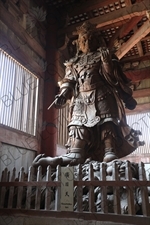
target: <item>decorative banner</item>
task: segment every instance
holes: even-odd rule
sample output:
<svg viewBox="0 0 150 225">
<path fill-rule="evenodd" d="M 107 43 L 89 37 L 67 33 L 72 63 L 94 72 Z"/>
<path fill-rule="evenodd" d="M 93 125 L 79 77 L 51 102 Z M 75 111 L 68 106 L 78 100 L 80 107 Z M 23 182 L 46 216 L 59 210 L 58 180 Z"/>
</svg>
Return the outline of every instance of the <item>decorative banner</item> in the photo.
<svg viewBox="0 0 150 225">
<path fill-rule="evenodd" d="M 74 186 L 74 168 L 72 167 L 61 167 L 61 211 L 73 211 L 73 194 L 74 190 L 73 192 Z"/>
</svg>

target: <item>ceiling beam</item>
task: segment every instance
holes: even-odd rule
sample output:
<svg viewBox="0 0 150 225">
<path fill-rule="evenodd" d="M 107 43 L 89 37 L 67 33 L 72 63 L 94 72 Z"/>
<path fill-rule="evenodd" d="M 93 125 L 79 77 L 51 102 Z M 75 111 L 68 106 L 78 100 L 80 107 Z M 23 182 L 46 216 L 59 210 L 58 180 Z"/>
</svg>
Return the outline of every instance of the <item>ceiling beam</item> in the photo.
<svg viewBox="0 0 150 225">
<path fill-rule="evenodd" d="M 134 34 L 127 42 L 122 45 L 116 53 L 117 57 L 120 59 L 136 44 L 144 37 L 149 33 L 150 33 L 150 22 L 149 20 L 145 22 Z"/>
<path fill-rule="evenodd" d="M 125 4 L 128 6 L 130 6 L 132 4 L 131 1 L 132 0 L 125 0 Z"/>
<path fill-rule="evenodd" d="M 92 23 L 97 25 L 96 28 L 99 29 L 105 26 L 117 23 L 117 22 L 127 20 L 125 19 L 130 19 L 137 16 L 142 16 L 146 15 L 146 11 L 149 10 L 150 10 L 150 7 L 149 0 L 145 0 L 144 2 L 137 3 L 131 6 L 125 7 L 107 14 L 90 19 L 88 21 Z M 80 23 L 73 25 L 71 25 L 65 28 L 66 29 L 60 29 L 58 34 L 67 33 L 69 37 L 70 36 L 72 35 L 72 32 L 75 36 L 76 32 L 75 33 L 77 26 L 79 26 L 84 22 L 80 22 Z M 84 12 L 83 10 L 82 14 Z"/>
<path fill-rule="evenodd" d="M 136 98 L 141 98 L 150 96 L 150 88 L 145 88 L 147 89 L 142 89 L 134 91 L 133 92 L 133 97 Z"/>
<path fill-rule="evenodd" d="M 83 12 L 85 13 L 102 7 L 107 6 L 110 4 L 112 4 L 116 2 L 116 0 L 92 0 L 92 2 L 90 1 L 85 2 L 85 1 L 82 2 L 81 0 L 80 3 L 77 3 L 68 7 L 67 12 L 70 18 L 71 17 L 84 13 Z"/>
<path fill-rule="evenodd" d="M 141 39 L 136 45 L 138 50 L 139 56 L 143 56 L 144 54 L 141 42 Z M 133 29 L 135 33 L 138 29 L 136 25 L 134 29 Z"/>
<path fill-rule="evenodd" d="M 138 104 L 134 110 L 125 109 L 126 115 L 136 114 L 150 112 L 150 103 L 147 103 L 143 104 Z"/>
<path fill-rule="evenodd" d="M 132 62 L 141 61 L 150 60 L 150 52 L 148 53 L 147 53 L 142 56 L 134 55 L 135 56 L 126 57 L 122 58 L 120 62 L 123 63 L 131 62 L 132 60 Z"/>
<path fill-rule="evenodd" d="M 142 18 L 144 16 L 137 16 L 132 18 L 127 22 L 127 23 L 122 26 L 121 27 L 114 35 L 110 40 L 109 42 L 109 46 L 110 48 L 114 46 L 115 41 L 117 38 L 121 38 L 120 39 L 129 33 L 134 27 Z"/>
<path fill-rule="evenodd" d="M 149 67 L 145 69 L 135 70 L 129 71 L 125 71 L 124 73 L 128 78 L 134 82 L 140 81 L 146 79 L 150 79 L 150 67 Z"/>
</svg>

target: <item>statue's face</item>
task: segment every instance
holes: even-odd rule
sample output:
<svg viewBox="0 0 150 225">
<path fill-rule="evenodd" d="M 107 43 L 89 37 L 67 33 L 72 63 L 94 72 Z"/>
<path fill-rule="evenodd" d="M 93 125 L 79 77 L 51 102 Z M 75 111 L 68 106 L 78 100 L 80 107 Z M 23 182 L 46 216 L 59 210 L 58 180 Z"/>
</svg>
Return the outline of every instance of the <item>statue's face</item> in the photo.
<svg viewBox="0 0 150 225">
<path fill-rule="evenodd" d="M 93 35 L 88 33 L 84 33 L 86 34 L 79 34 L 78 42 L 79 46 L 79 49 L 84 53 L 92 52 L 92 51 L 96 50 L 97 46 L 97 43 L 96 43 Z"/>
</svg>

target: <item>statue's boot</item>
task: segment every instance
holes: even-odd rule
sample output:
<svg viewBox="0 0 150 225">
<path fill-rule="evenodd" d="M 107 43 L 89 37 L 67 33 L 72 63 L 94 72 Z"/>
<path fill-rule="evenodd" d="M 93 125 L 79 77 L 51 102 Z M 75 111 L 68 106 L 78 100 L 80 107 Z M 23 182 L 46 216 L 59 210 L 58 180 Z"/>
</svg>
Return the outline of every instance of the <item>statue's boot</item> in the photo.
<svg viewBox="0 0 150 225">
<path fill-rule="evenodd" d="M 84 154 L 84 150 L 80 148 L 73 148 L 69 153 L 62 156 L 56 157 L 45 157 L 45 155 L 43 154 L 38 155 L 34 160 L 32 164 L 32 165 L 37 167 L 38 166 L 46 166 L 51 165 L 49 166 L 56 167 L 58 165 L 65 166 L 70 165 L 72 166 L 84 163 L 85 159 Z"/>
<path fill-rule="evenodd" d="M 107 163 L 116 159 L 118 159 L 118 158 L 115 153 L 113 148 L 105 148 L 105 156 L 104 154 L 103 162 L 106 162 Z"/>
<path fill-rule="evenodd" d="M 72 148 L 69 153 L 62 156 L 61 155 L 62 161 L 61 165 L 64 166 L 68 165 L 73 166 L 80 164 L 83 164 L 85 161 L 85 156 L 84 152 L 85 152 L 83 149 L 79 148 Z"/>
<path fill-rule="evenodd" d="M 62 157 L 45 157 L 45 154 L 41 154 L 37 156 L 32 163 L 32 165 L 36 167 L 39 166 L 46 166 L 51 165 L 49 166 L 56 167 L 57 165 L 61 165 L 62 163 Z"/>
</svg>

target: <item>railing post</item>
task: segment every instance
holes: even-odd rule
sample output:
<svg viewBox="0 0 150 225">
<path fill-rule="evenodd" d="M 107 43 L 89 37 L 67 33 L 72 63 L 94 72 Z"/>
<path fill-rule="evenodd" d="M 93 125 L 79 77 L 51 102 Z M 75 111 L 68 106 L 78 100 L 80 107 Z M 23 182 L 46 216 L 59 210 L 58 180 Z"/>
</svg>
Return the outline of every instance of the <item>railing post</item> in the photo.
<svg viewBox="0 0 150 225">
<path fill-rule="evenodd" d="M 51 187 L 46 187 L 45 198 L 45 210 L 50 210 L 51 196 Z M 46 176 L 46 180 L 47 182 L 51 181 L 51 169 L 50 164 L 47 168 Z"/>
<path fill-rule="evenodd" d="M 2 186 L 4 187 L 1 187 L 1 194 L 0 198 L 1 196 L 0 201 L 0 208 L 3 208 L 4 206 L 5 197 L 6 191 L 6 187 Z M 8 176 L 7 177 L 8 173 L 8 169 L 6 167 L 5 169 L 2 173 L 1 181 L 3 182 L 7 182 Z"/>
<path fill-rule="evenodd" d="M 59 186 L 56 187 L 55 196 L 55 209 L 56 211 L 60 210 L 60 205 L 61 191 L 61 187 Z M 61 169 L 60 165 L 57 166 L 56 175 L 56 181 L 60 181 L 61 179 L 60 175 L 61 177 Z"/>
<path fill-rule="evenodd" d="M 13 200 L 14 190 L 14 186 L 11 186 L 9 189 L 9 193 L 8 204 L 8 208 L 12 208 Z M 16 169 L 15 167 L 12 172 L 11 180 L 9 181 L 14 182 L 15 181 Z"/>
<path fill-rule="evenodd" d="M 121 214 L 120 201 L 120 187 L 118 187 L 114 186 L 113 188 L 114 204 L 114 213 L 119 214 Z M 118 168 L 118 166 L 114 160 L 112 167 L 112 179 L 116 181 L 120 180 L 119 179 Z"/>
<path fill-rule="evenodd" d="M 22 200 L 23 186 L 20 186 L 18 187 L 17 200 L 17 206 L 16 206 L 19 210 L 21 207 Z M 24 169 L 22 166 L 19 173 L 19 182 L 25 181 L 24 180 Z"/>
<path fill-rule="evenodd" d="M 148 190 L 147 186 L 145 186 L 147 187 L 143 186 L 139 188 L 141 189 L 142 208 L 142 211 L 144 216 L 150 216 L 150 207 L 148 194 Z M 139 180 L 141 180 L 142 182 L 142 180 L 146 182 L 147 181 L 146 176 L 144 165 L 144 163 L 142 162 L 140 163 L 139 164 Z"/>
<path fill-rule="evenodd" d="M 36 191 L 35 202 L 35 209 L 38 210 L 40 209 L 41 195 L 41 186 L 39 187 L 40 186 L 36 187 Z M 37 182 L 40 181 L 41 181 L 42 175 L 42 167 L 40 166 L 38 167 L 37 176 Z"/>
<path fill-rule="evenodd" d="M 107 198 L 107 187 L 105 186 L 101 186 L 101 211 L 104 213 L 108 213 Z M 100 178 L 102 181 L 106 181 L 106 163 L 102 162 L 100 168 Z"/>
<path fill-rule="evenodd" d="M 91 185 L 89 187 L 89 212 L 95 212 L 94 196 L 94 186 L 92 184 L 93 179 L 94 181 L 93 166 L 91 162 L 89 165 L 89 181 L 91 181 Z"/>
<path fill-rule="evenodd" d="M 135 215 L 135 210 L 134 195 L 134 187 L 132 186 L 128 187 L 126 187 L 127 191 L 127 195 L 128 209 L 128 214 Z M 126 180 L 132 181 L 132 176 L 131 163 L 128 161 L 126 161 L 126 167 L 125 174 Z"/>
<path fill-rule="evenodd" d="M 32 187 L 30 186 L 27 187 L 26 203 L 26 209 L 30 209 L 31 207 L 31 201 Z M 33 166 L 29 167 L 28 176 L 28 182 L 32 181 L 33 177 L 33 167 L 31 167 Z"/>
<path fill-rule="evenodd" d="M 78 187 L 77 185 L 77 211 L 79 212 L 83 212 L 82 204 L 83 194 L 83 187 L 79 185 Z M 81 181 L 82 179 L 82 166 L 80 163 L 78 166 L 78 178 L 77 176 L 78 181 Z"/>
</svg>

